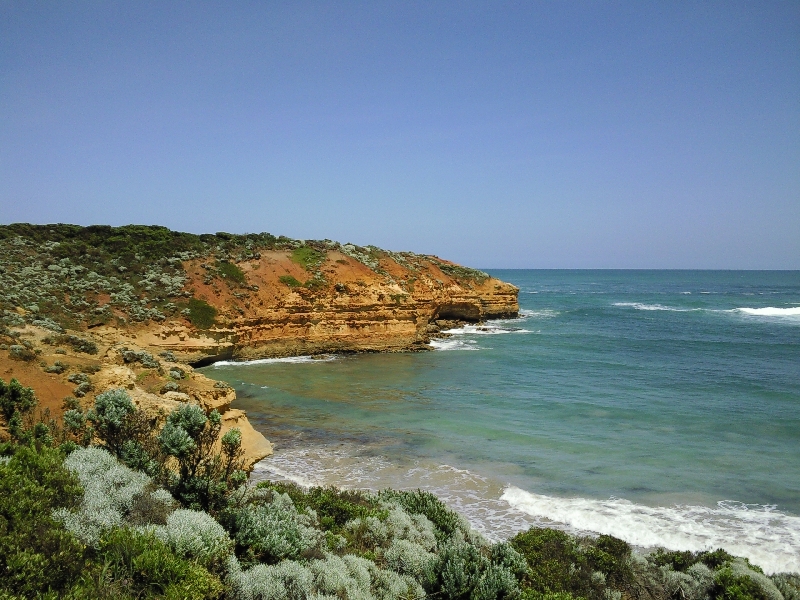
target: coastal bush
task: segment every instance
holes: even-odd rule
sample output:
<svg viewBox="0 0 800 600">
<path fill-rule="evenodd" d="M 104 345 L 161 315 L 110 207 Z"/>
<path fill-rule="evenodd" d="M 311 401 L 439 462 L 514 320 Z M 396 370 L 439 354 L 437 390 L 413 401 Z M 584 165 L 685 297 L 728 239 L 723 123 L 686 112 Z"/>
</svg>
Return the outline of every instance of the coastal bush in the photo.
<svg viewBox="0 0 800 600">
<path fill-rule="evenodd" d="M 485 600 L 497 598 L 517 598 L 521 594 L 517 579 L 511 570 L 502 564 L 494 563 L 476 546 L 465 541 L 460 532 L 445 543 L 439 553 L 438 563 L 435 568 L 435 579 L 431 588 L 434 593 L 448 599 L 464 599 Z"/>
<path fill-rule="evenodd" d="M 524 557 L 529 567 L 523 581 L 525 587 L 541 594 L 556 593 L 568 593 L 576 597 L 592 598 L 602 593 L 603 586 L 601 582 L 592 579 L 593 572 L 585 555 L 581 552 L 577 539 L 561 531 L 545 528 L 532 528 L 527 531 L 519 534 L 510 540 L 511 546 Z"/>
<path fill-rule="evenodd" d="M 234 561 L 230 562 L 228 582 L 236 600 L 291 600 L 299 598 L 333 598 L 369 600 L 373 599 L 390 600 L 407 600 L 423 598 L 425 593 L 422 587 L 413 579 L 379 567 L 372 562 L 356 556 L 346 555 L 342 557 L 328 555 L 324 559 L 303 563 L 287 560 L 274 565 L 257 565 L 245 571 Z"/>
<path fill-rule="evenodd" d="M 119 350 L 125 364 L 136 363 L 140 363 L 144 368 L 151 369 L 160 369 L 161 365 L 159 361 L 153 357 L 150 353 L 142 350 L 136 351 L 124 347 Z"/>
<path fill-rule="evenodd" d="M 746 560 L 739 558 L 734 558 L 714 572 L 714 582 L 711 592 L 711 597 L 717 600 L 783 600 L 783 596 L 773 582 L 761 572 L 752 567 Z"/>
<path fill-rule="evenodd" d="M 35 359 L 37 355 L 33 350 L 24 345 L 18 344 L 9 345 L 9 357 L 15 360 L 17 360 L 29 362 Z"/>
<path fill-rule="evenodd" d="M 363 492 L 337 489 L 332 487 L 315 487 L 305 490 L 292 483 L 282 483 L 268 482 L 260 485 L 289 496 L 298 511 L 312 510 L 316 513 L 320 525 L 323 529 L 335 534 L 339 534 L 344 532 L 346 524 L 356 518 L 365 518 L 369 516 L 386 516 L 379 500 Z"/>
<path fill-rule="evenodd" d="M 389 568 L 401 574 L 408 575 L 419 581 L 429 582 L 434 579 L 434 568 L 438 557 L 432 552 L 427 551 L 423 546 L 405 539 L 395 539 L 383 554 L 383 558 Z"/>
<path fill-rule="evenodd" d="M 7 385 L 3 379 L 0 379 L 0 413 L 7 424 L 9 423 L 14 415 L 24 415 L 31 411 L 38 403 L 34 392 L 32 388 L 24 386 L 16 379 L 13 377 Z"/>
<path fill-rule="evenodd" d="M 782 573 L 771 576 L 771 580 L 784 597 L 784 600 L 800 600 L 800 574 Z"/>
<path fill-rule="evenodd" d="M 188 319 L 193 325 L 199 329 L 209 329 L 214 325 L 217 311 L 214 307 L 210 305 L 204 300 L 192 297 L 188 303 Z"/>
<path fill-rule="evenodd" d="M 302 513 L 298 512 L 288 495 L 273 492 L 269 501 L 248 504 L 241 508 L 235 508 L 229 512 L 230 527 L 237 545 L 237 556 L 247 564 L 262 563 L 273 564 L 287 558 L 292 559 L 297 558 L 307 551 L 318 546 L 323 540 L 322 533 L 315 527 L 316 515 L 309 509 Z"/>
<path fill-rule="evenodd" d="M 126 426 L 130 417 L 136 410 L 127 391 L 122 388 L 114 388 L 106 391 L 96 396 L 93 408 L 87 412 L 86 417 L 92 424 L 96 433 L 114 455 L 119 455 L 123 445 L 129 438 Z"/>
<path fill-rule="evenodd" d="M 63 454 L 53 448 L 4 445 L 1 450 L 7 460 L 0 461 L 0 574 L 0 596 L 4 593 L 19 597 L 31 598 L 43 593 L 60 594 L 85 568 L 84 546 L 52 516 L 54 510 L 69 510 L 80 502 L 82 491 L 77 478 L 62 466 Z"/>
<path fill-rule="evenodd" d="M 104 533 L 123 524 L 125 517 L 131 509 L 136 497 L 145 493 L 152 481 L 146 474 L 132 470 L 118 462 L 116 458 L 104 449 L 91 447 L 75 450 L 64 461 L 64 467 L 75 474 L 84 490 L 82 502 L 74 511 L 62 507 L 53 513 L 55 518 L 64 523 L 67 529 L 87 545 L 96 547 Z"/>
<path fill-rule="evenodd" d="M 45 372 L 50 373 L 61 374 L 65 372 L 67 368 L 65 364 L 60 361 L 55 361 L 53 365 L 45 368 Z"/>
<path fill-rule="evenodd" d="M 154 528 L 155 534 L 172 548 L 178 555 L 194 559 L 204 566 L 214 569 L 220 570 L 226 563 L 233 550 L 233 543 L 224 528 L 212 517 L 205 512 L 186 509 L 177 509 L 169 515 L 165 526 Z"/>
<path fill-rule="evenodd" d="M 225 507 L 228 495 L 244 483 L 247 477 L 242 469 L 241 431 L 232 428 L 220 441 L 222 453 L 215 453 L 214 448 L 219 438 L 221 427 L 221 417 L 215 409 L 207 415 L 196 405 L 184 404 L 168 415 L 166 423 L 157 438 L 163 454 L 176 458 L 179 470 L 168 479 L 167 485 L 177 500 L 186 507 L 216 512 Z"/>
<path fill-rule="evenodd" d="M 85 339 L 74 335 L 65 335 L 67 336 L 62 336 L 58 339 L 58 343 L 65 343 L 69 345 L 77 352 L 93 355 L 98 354 L 98 347 L 94 341 Z"/>
<path fill-rule="evenodd" d="M 422 514 L 436 527 L 436 536 L 440 541 L 449 538 L 458 531 L 468 532 L 470 528 L 463 518 L 447 506 L 433 494 L 421 490 L 411 491 L 404 491 L 384 490 L 378 495 L 382 499 L 396 503 L 410 513 Z"/>
<path fill-rule="evenodd" d="M 71 590 L 74 597 L 102 597 L 103 591 L 109 596 L 127 598 L 162 598 L 188 600 L 208 600 L 220 597 L 223 590 L 222 582 L 202 566 L 180 556 L 151 532 L 140 532 L 127 528 L 121 528 L 112 531 L 103 539 L 96 553 L 96 562 L 104 566 L 96 579 L 86 578 Z"/>
</svg>

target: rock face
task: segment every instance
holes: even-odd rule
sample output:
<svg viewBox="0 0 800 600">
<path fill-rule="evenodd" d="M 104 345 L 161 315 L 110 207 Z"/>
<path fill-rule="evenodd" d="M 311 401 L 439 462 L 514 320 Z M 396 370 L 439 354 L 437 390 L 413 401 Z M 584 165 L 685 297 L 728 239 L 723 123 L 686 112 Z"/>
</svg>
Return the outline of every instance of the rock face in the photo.
<svg viewBox="0 0 800 600">
<path fill-rule="evenodd" d="M 170 350 L 182 361 L 201 365 L 221 358 L 248 359 L 334 352 L 423 350 L 437 328 L 429 326 L 439 320 L 478 322 L 486 319 L 512 317 L 518 314 L 517 287 L 436 258 L 414 256 L 414 261 L 383 257 L 376 270 L 340 252 L 330 251 L 315 272 L 324 274 L 325 284 L 315 287 L 286 284 L 312 279 L 309 272 L 292 261 L 290 251 L 263 252 L 258 260 L 238 263 L 246 278 L 246 287 L 233 288 L 215 281 L 208 283 L 200 259 L 184 265 L 189 279 L 185 287 L 217 310 L 217 324 L 207 330 L 198 329 L 186 321 L 170 320 L 164 323 L 141 328 L 137 332 L 137 343 L 154 351 Z"/>
</svg>

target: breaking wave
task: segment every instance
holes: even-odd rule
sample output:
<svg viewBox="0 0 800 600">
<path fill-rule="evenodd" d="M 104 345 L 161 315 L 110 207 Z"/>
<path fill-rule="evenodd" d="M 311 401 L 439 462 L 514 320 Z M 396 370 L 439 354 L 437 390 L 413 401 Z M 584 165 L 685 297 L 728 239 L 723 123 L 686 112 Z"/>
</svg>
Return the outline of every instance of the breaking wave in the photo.
<svg viewBox="0 0 800 600">
<path fill-rule="evenodd" d="M 738 313 L 751 316 L 768 317 L 793 318 L 800 317 L 800 307 L 779 308 L 775 307 L 753 308 L 742 307 L 734 309 Z"/>
<path fill-rule="evenodd" d="M 336 356 L 332 355 L 324 355 L 320 356 L 301 356 L 277 358 L 271 358 L 259 359 L 248 361 L 221 361 L 213 363 L 212 367 L 237 366 L 247 366 L 280 363 L 318 363 L 336 360 Z"/>
<path fill-rule="evenodd" d="M 495 325 L 464 325 L 463 327 L 446 330 L 443 333 L 455 335 L 463 335 L 467 334 L 480 335 L 492 335 L 516 333 L 530 333 L 530 331 L 522 328 L 507 327 L 503 327 Z"/>
<path fill-rule="evenodd" d="M 650 304 L 631 302 L 618 302 L 613 304 L 613 306 L 631 308 L 638 310 L 649 311 L 658 311 L 681 312 L 689 312 L 703 310 L 698 308 L 682 308 L 667 306 L 659 304 Z"/>
<path fill-rule="evenodd" d="M 500 497 L 513 507 L 533 517 L 563 524 L 575 531 L 613 535 L 639 547 L 661 546 L 668 549 L 697 551 L 723 548 L 732 554 L 746 557 L 769 573 L 800 571 L 800 517 L 783 514 L 770 506 L 748 505 L 731 501 L 721 501 L 715 508 L 687 505 L 676 505 L 668 507 L 650 507 L 615 498 L 600 500 L 581 498 L 560 498 L 530 493 L 515 487 L 508 487 Z"/>
<path fill-rule="evenodd" d="M 430 346 L 439 351 L 466 350 L 477 350 L 481 349 L 477 346 L 477 342 L 473 340 L 449 339 L 432 339 L 429 343 Z"/>
</svg>

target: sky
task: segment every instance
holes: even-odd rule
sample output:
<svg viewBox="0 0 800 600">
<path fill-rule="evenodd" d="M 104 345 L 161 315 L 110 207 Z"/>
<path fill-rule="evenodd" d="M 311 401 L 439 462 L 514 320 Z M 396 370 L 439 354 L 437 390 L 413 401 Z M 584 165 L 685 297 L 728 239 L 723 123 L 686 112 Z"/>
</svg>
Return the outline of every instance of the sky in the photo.
<svg viewBox="0 0 800 600">
<path fill-rule="evenodd" d="M 477 268 L 669 268 L 800 269 L 800 1 L 613 2 L 301 2 L 48 2 L 0 0 L 0 223 L 158 224 L 189 232 L 267 232 L 302 239 L 327 239 L 437 255 Z"/>
</svg>

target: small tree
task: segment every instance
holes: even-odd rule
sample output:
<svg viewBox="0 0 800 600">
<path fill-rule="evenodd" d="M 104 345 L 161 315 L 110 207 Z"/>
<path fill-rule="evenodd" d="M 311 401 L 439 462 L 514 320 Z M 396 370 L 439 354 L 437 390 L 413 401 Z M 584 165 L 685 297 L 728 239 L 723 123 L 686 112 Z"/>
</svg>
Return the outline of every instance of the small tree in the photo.
<svg viewBox="0 0 800 600">
<path fill-rule="evenodd" d="M 128 439 L 125 434 L 127 420 L 136 410 L 126 390 L 119 388 L 109 390 L 96 396 L 94 408 L 88 411 L 86 417 L 92 424 L 97 435 L 105 444 L 108 450 L 119 457 L 124 443 Z M 76 424 L 78 419 L 75 415 Z"/>
<path fill-rule="evenodd" d="M 207 415 L 199 406 L 187 404 L 176 409 L 168 416 L 166 424 L 158 436 L 163 453 L 176 459 L 179 471 L 169 478 L 168 484 L 173 495 L 186 507 L 214 512 L 222 508 L 228 493 L 242 485 L 246 479 L 246 475 L 242 469 L 243 465 L 241 443 L 241 432 L 237 429 L 232 429 L 223 436 L 221 442 L 222 453 L 214 452 L 221 430 L 221 415 L 214 409 Z"/>
</svg>

